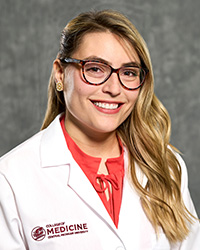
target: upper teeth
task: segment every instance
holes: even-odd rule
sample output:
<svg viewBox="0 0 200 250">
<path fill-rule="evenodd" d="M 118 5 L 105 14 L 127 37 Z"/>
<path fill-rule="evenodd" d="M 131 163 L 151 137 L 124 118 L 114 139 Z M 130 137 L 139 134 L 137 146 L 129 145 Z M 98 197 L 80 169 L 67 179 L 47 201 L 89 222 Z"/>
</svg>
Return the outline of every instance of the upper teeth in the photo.
<svg viewBox="0 0 200 250">
<path fill-rule="evenodd" d="M 112 104 L 99 102 L 94 102 L 95 105 L 102 108 L 109 109 L 117 109 L 118 108 L 118 104 L 116 104 L 110 103 Z"/>
</svg>

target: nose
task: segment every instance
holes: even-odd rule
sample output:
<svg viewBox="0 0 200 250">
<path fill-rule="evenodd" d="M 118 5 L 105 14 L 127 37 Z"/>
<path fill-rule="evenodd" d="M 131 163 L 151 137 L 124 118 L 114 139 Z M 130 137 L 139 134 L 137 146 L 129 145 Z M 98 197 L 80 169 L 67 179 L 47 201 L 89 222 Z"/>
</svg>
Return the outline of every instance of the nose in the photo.
<svg viewBox="0 0 200 250">
<path fill-rule="evenodd" d="M 102 91 L 105 93 L 107 93 L 111 95 L 112 96 L 117 96 L 121 93 L 122 89 L 122 87 L 119 80 L 117 73 L 118 72 L 113 72 L 109 79 L 102 85 Z"/>
</svg>

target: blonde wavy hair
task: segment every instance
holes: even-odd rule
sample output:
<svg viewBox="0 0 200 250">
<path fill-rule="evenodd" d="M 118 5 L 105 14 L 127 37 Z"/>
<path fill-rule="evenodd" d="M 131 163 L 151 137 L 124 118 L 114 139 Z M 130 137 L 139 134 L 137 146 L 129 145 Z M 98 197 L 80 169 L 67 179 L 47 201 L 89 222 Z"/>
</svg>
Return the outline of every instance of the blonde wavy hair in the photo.
<svg viewBox="0 0 200 250">
<path fill-rule="evenodd" d="M 130 171 L 133 185 L 139 194 L 142 206 L 149 220 L 158 234 L 160 226 L 161 227 L 169 241 L 173 243 L 184 240 L 189 233 L 188 222 L 192 224 L 191 215 L 187 210 L 183 202 L 181 192 L 181 168 L 171 148 L 176 151 L 178 151 L 169 144 L 171 128 L 170 118 L 165 108 L 157 98 L 154 93 L 154 80 L 151 61 L 148 49 L 145 42 L 135 27 L 125 16 L 118 12 L 109 10 L 94 11 L 83 13 L 78 16 L 69 22 L 62 32 L 60 44 L 60 49 L 57 58 L 61 58 L 70 57 L 78 48 L 84 35 L 90 32 L 103 32 L 108 31 L 117 35 L 133 48 L 137 51 L 142 66 L 147 68 L 149 72 L 141 89 L 136 103 L 132 112 L 126 120 L 122 123 L 118 129 L 118 134 L 128 149 L 130 161 Z M 64 101 L 63 92 L 56 92 L 54 75 L 52 70 L 49 84 L 48 95 L 48 105 L 42 129 L 46 128 L 58 114 L 65 111 L 66 107 Z M 145 187 L 142 186 L 136 175 L 135 163 L 137 163 L 143 173 L 147 178 L 147 183 Z"/>
</svg>

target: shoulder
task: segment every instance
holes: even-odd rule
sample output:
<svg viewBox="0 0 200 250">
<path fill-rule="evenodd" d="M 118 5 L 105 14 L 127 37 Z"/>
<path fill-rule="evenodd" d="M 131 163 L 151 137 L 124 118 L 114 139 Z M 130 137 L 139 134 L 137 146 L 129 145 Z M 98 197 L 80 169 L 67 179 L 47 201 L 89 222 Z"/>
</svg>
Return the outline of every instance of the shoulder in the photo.
<svg viewBox="0 0 200 250">
<path fill-rule="evenodd" d="M 32 161 L 34 158 L 36 159 L 39 152 L 39 147 L 42 135 L 45 132 L 41 131 L 36 134 L 13 149 L 0 158 L 0 173 L 5 173 L 9 171 L 13 170 L 14 167 L 19 166 L 17 167 L 23 166 L 25 162 L 30 162 L 30 158 Z"/>
<path fill-rule="evenodd" d="M 169 148 L 175 156 L 180 166 L 181 180 L 181 192 L 183 193 L 185 189 L 189 188 L 188 187 L 188 172 L 186 164 L 184 160 L 181 155 L 170 146 L 169 147 Z"/>
<path fill-rule="evenodd" d="M 39 132 L 32 137 L 9 152 L 0 159 L 0 173 L 5 174 L 9 174 L 9 176 L 16 174 L 16 176 L 23 175 L 28 171 L 35 170 L 41 167 L 50 166 L 54 166 L 65 163 L 68 155 L 66 157 L 67 148 L 65 140 L 60 124 L 60 115 L 55 118 L 55 119 L 47 128 Z"/>
<path fill-rule="evenodd" d="M 188 170 L 185 162 L 181 155 L 173 150 L 172 150 L 178 161 L 180 166 L 181 174 L 181 191 L 182 197 L 184 204 L 189 212 L 195 217 L 197 218 L 197 214 L 191 197 L 189 189 L 188 176 Z"/>
</svg>

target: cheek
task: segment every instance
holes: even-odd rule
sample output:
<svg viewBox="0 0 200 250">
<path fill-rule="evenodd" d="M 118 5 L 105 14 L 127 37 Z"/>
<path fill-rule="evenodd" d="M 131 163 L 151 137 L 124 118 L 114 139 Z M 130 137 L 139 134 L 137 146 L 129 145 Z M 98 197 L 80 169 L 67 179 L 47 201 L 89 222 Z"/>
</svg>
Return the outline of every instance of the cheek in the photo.
<svg viewBox="0 0 200 250">
<path fill-rule="evenodd" d="M 64 97 L 66 105 L 67 107 L 69 102 L 70 103 L 71 102 L 74 91 L 74 86 L 75 88 L 74 84 L 73 75 L 71 71 L 70 71 L 65 75 L 64 84 Z"/>
<path fill-rule="evenodd" d="M 138 98 L 139 94 L 139 90 L 140 89 L 136 90 L 132 92 L 131 91 L 128 95 L 128 99 L 131 107 L 133 108 Z"/>
<path fill-rule="evenodd" d="M 130 92 L 127 98 L 128 98 L 129 105 L 127 107 L 126 113 L 124 113 L 126 117 L 126 118 L 130 115 L 134 108 L 134 107 L 139 95 L 139 90 L 135 90 L 137 91 L 133 91 L 131 94 Z"/>
<path fill-rule="evenodd" d="M 85 84 L 80 77 L 79 72 L 75 71 L 77 70 L 69 69 L 66 73 L 64 81 L 64 96 L 67 109 L 68 108 L 69 108 L 75 105 L 75 106 L 86 96 L 87 92 L 85 86 Z"/>
</svg>

